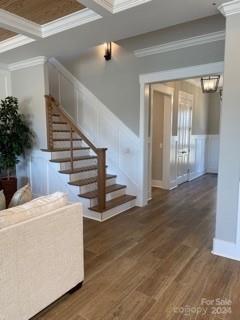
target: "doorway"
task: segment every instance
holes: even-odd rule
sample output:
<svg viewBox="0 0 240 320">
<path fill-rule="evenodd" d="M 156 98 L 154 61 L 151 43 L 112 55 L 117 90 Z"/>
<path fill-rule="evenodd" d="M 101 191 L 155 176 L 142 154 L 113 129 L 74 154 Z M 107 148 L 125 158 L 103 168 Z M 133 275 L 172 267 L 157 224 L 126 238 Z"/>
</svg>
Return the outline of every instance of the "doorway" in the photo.
<svg viewBox="0 0 240 320">
<path fill-rule="evenodd" d="M 150 162 L 149 160 L 149 199 L 151 199 L 152 186 L 159 187 L 165 189 L 170 189 L 170 163 L 169 161 L 171 152 L 170 151 L 172 128 L 173 101 L 174 93 L 174 89 L 170 87 L 163 84 L 152 84 L 151 87 L 150 104 L 149 129 L 149 141 L 148 139 L 149 147 L 148 146 Z"/>
<path fill-rule="evenodd" d="M 142 146 L 141 159 L 142 166 L 141 185 L 142 191 L 140 196 L 141 204 L 144 205 L 148 203 L 150 186 L 149 171 L 149 161 L 151 161 L 149 154 L 149 123 L 150 119 L 149 98 L 151 91 L 150 84 L 152 83 L 173 81 L 177 79 L 183 79 L 200 77 L 205 75 L 218 74 L 222 74 L 224 65 L 221 61 L 220 63 L 216 63 L 192 67 L 182 68 L 166 71 L 142 75 L 140 77 L 140 94 L 141 92 L 140 101 L 140 138 Z M 191 158 L 189 161 L 189 155 L 184 153 L 182 154 L 187 156 L 178 161 L 183 164 L 177 170 L 172 167 L 172 161 L 177 161 L 178 155 L 178 140 L 178 136 L 174 135 L 171 139 L 170 147 L 171 151 L 170 164 L 170 171 L 171 187 L 173 188 L 173 183 L 172 174 L 179 177 L 179 182 L 183 181 L 189 176 L 186 173 L 186 162 L 191 163 Z M 184 111 L 183 114 L 184 114 L 181 126 L 186 127 L 183 122 L 191 118 L 191 112 Z M 182 129 L 182 135 L 186 135 L 181 146 L 185 148 L 184 144 L 188 144 L 187 131 Z M 187 100 L 191 100 L 188 96 Z M 182 150 L 182 152 L 186 152 L 186 150 Z"/>
</svg>

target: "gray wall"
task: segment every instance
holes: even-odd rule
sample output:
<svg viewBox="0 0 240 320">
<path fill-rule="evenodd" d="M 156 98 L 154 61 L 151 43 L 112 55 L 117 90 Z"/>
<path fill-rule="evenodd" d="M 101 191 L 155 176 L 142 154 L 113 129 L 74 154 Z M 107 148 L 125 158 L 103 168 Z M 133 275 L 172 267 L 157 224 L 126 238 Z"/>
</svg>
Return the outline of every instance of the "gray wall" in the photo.
<svg viewBox="0 0 240 320">
<path fill-rule="evenodd" d="M 160 148 L 160 144 L 163 143 L 164 129 L 164 94 L 159 92 L 155 90 L 153 90 L 153 95 L 152 100 L 153 98 L 152 113 L 152 179 L 155 180 L 159 180 L 161 181 L 163 177 L 163 150 L 164 149 Z"/>
<path fill-rule="evenodd" d="M 212 93 L 214 94 L 209 94 L 209 98 L 208 117 L 208 134 L 211 135 L 217 135 L 219 134 L 220 126 L 220 115 L 221 107 L 220 94 L 218 93 Z"/>
<path fill-rule="evenodd" d="M 133 53 L 134 50 L 163 43 L 221 30 L 225 29 L 225 21 L 223 17 L 219 16 L 214 16 L 208 18 L 202 19 L 154 32 L 117 42 L 113 46 L 113 57 L 111 61 L 106 62 L 103 57 L 104 53 L 103 46 L 96 47 L 85 54 L 70 60 L 59 59 L 65 66 L 71 72 L 91 91 L 117 116 L 133 131 L 139 135 L 140 96 L 139 75 L 146 73 L 214 62 L 223 61 L 224 55 L 224 41 L 221 41 L 198 46 L 141 58 L 136 58 Z M 206 129 L 200 128 L 204 131 Z"/>
</svg>

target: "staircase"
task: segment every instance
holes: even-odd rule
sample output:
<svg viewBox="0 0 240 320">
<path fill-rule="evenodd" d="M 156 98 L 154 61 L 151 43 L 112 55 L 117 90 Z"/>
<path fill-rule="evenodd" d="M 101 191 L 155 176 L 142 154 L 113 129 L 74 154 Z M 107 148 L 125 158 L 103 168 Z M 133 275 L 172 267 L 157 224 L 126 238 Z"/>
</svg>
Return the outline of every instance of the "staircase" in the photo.
<svg viewBox="0 0 240 320">
<path fill-rule="evenodd" d="M 113 216 L 129 209 L 135 206 L 135 201 L 136 197 L 131 195 L 126 194 L 126 190 L 127 186 L 116 183 L 117 176 L 113 174 L 107 174 L 106 155 L 107 148 L 96 148 L 92 143 L 81 131 L 71 118 L 52 96 L 45 96 L 46 102 L 47 126 L 48 144 L 48 148 L 41 151 L 51 152 L 51 162 L 59 165 L 59 174 L 67 175 L 69 180 L 68 184 L 72 187 L 76 188 L 80 202 L 84 202 L 87 206 L 84 211 L 84 216 L 100 221 L 103 221 Z"/>
</svg>

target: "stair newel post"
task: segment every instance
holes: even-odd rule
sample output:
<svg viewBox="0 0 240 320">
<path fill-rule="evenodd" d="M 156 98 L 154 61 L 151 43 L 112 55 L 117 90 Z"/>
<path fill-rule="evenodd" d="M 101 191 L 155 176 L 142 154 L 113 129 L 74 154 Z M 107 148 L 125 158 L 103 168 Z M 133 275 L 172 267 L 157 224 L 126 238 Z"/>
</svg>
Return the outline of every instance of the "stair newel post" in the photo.
<svg viewBox="0 0 240 320">
<path fill-rule="evenodd" d="M 98 206 L 101 211 L 105 210 L 106 206 L 106 150 L 108 149 L 103 148 L 101 149 L 97 149 L 98 163 L 98 175 L 97 179 L 98 189 Z"/>
<path fill-rule="evenodd" d="M 71 126 L 70 131 L 70 150 L 71 164 L 71 169 L 73 172 L 74 167 L 73 166 L 73 130 Z"/>
<path fill-rule="evenodd" d="M 52 118 L 53 110 L 52 101 L 49 96 L 45 96 L 46 104 L 46 113 L 47 131 L 47 137 L 48 149 L 51 150 L 53 149 L 53 129 Z"/>
</svg>

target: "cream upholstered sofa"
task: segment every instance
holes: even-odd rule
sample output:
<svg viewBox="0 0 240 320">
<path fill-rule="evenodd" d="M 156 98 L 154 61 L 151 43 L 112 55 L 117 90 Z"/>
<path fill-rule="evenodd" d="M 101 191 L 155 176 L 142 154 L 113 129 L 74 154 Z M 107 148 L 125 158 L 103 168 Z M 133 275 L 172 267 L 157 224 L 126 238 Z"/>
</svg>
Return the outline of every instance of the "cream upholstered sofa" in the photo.
<svg viewBox="0 0 240 320">
<path fill-rule="evenodd" d="M 54 205 L 49 204 L 41 206 L 41 202 L 36 208 L 32 208 L 31 202 L 27 204 L 13 209 L 5 210 L 0 212 L 0 320 L 26 320 L 31 318 L 50 304 L 66 293 L 79 287 L 84 278 L 82 208 L 80 203 L 68 204 L 66 199 L 59 204 L 55 201 Z"/>
</svg>

